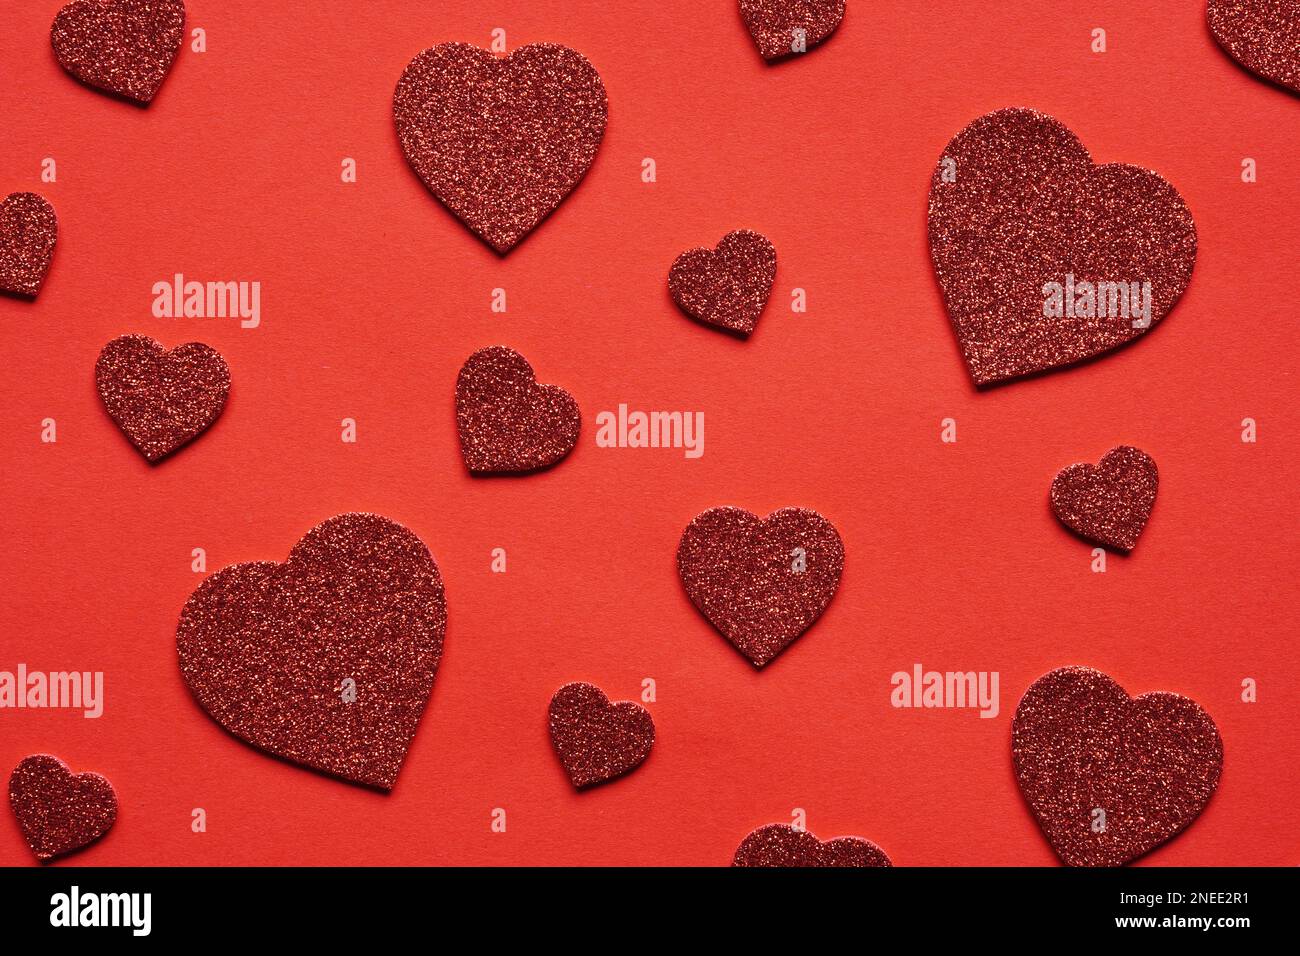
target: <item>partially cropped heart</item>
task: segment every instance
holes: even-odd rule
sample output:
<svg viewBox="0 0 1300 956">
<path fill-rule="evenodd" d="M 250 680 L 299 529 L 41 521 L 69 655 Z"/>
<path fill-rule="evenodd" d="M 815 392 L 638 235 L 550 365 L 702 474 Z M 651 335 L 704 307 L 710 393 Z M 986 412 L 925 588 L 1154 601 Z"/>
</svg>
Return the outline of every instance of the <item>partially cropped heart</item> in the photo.
<svg viewBox="0 0 1300 956">
<path fill-rule="evenodd" d="M 654 723 L 648 711 L 637 703 L 626 701 L 612 703 L 601 689 L 589 683 L 575 682 L 564 685 L 554 694 L 549 706 L 549 731 L 553 745 L 573 785 L 582 788 L 609 780 L 627 773 L 639 766 L 649 754 L 655 739 Z"/>
<path fill-rule="evenodd" d="M 1166 316 L 1189 283 L 1196 257 L 1197 233 L 1190 211 L 1175 189 L 1154 172 L 1123 164 L 1095 165 L 1079 139 L 1056 119 L 1030 109 L 1003 109 L 975 120 L 948 144 L 932 179 L 929 204 L 929 239 L 933 261 L 953 328 L 973 381 L 979 386 L 1070 365 L 1106 353 L 1139 337 Z"/>
<path fill-rule="evenodd" d="M 95 368 L 96 385 L 108 413 L 134 446 L 151 463 L 157 462 L 206 430 L 223 412 L 230 388 L 230 372 L 221 354 L 203 343 L 188 343 L 169 350 L 148 336 L 133 334 L 114 339 L 102 349 Z"/>
<path fill-rule="evenodd" d="M 183 0 L 74 0 L 59 11 L 51 27 L 51 43 L 59 63 L 67 72 L 88 85 L 146 105 L 154 98 L 173 63 L 183 38 L 186 12 Z"/>
<path fill-rule="evenodd" d="M 393 109 L 398 136 L 408 163 L 431 192 L 476 234 L 501 254 L 510 250 L 560 204 L 587 172 L 603 139 L 607 116 L 606 91 L 598 73 L 580 53 L 560 45 L 543 43 L 526 46 L 503 58 L 465 43 L 446 43 L 427 49 L 410 61 L 396 87 Z"/>
<path fill-rule="evenodd" d="M 39 860 L 43 861 L 83 847 L 104 835 L 115 823 L 118 807 L 116 795 L 110 781 L 96 773 L 84 772 L 74 774 L 64 762 L 52 755 L 36 754 L 24 758 L 14 769 L 9 780 L 10 803 L 25 840 Z"/>
<path fill-rule="evenodd" d="M 749 834 L 736 850 L 732 865 L 738 867 L 792 868 L 797 867 L 888 867 L 893 864 L 883 850 L 872 842 L 859 837 L 841 837 L 823 842 L 810 833 L 787 824 L 771 824 L 760 827 Z"/>
<path fill-rule="evenodd" d="M 774 281 L 776 266 L 776 251 L 771 242 L 761 234 L 748 230 L 737 230 L 723 237 L 715 249 L 697 248 L 682 253 L 672 265 L 669 275 L 669 290 L 678 307 L 696 320 L 745 336 L 751 333 L 768 300 Z"/>
<path fill-rule="evenodd" d="M 839 25 L 845 13 L 845 0 L 739 0 L 740 11 L 762 56 L 770 62 L 806 52 L 827 39 Z"/>
<path fill-rule="evenodd" d="M 1053 480 L 1049 495 L 1052 510 L 1061 522 L 1087 540 L 1127 553 L 1133 549 L 1148 520 L 1158 492 L 1158 471 L 1154 460 L 1140 449 L 1120 445 L 1107 453 L 1096 466 L 1089 463 L 1072 464 L 1061 470 Z"/>
<path fill-rule="evenodd" d="M 462 455 L 471 474 L 526 473 L 551 466 L 567 456 L 576 443 L 582 423 L 577 403 L 569 393 L 558 386 L 538 384 L 532 366 L 522 355 L 504 346 L 493 346 L 474 352 L 462 367 L 456 383 L 456 414 Z"/>
<path fill-rule="evenodd" d="M 754 665 L 763 667 L 818 620 L 838 588 L 844 561 L 843 543 L 833 524 L 816 512 L 800 508 L 785 508 L 764 519 L 737 507 L 716 507 L 699 515 L 686 527 L 677 550 L 678 571 L 690 599 L 711 623 Z"/>
<path fill-rule="evenodd" d="M 51 261 L 58 234 L 58 222 L 53 207 L 42 197 L 34 193 L 13 193 L 0 202 L 0 291 L 30 298 L 36 297 L 43 283 Z"/>
<path fill-rule="evenodd" d="M 1017 708 L 1012 727 L 1012 756 L 1019 787 L 1050 844 L 1064 863 L 1074 866 L 1119 866 L 1140 856 L 1182 831 L 1200 814 L 1218 785 L 1223 765 L 1223 745 L 1215 723 L 1197 703 L 1173 693 L 1149 693 L 1132 699 L 1111 677 L 1090 668 L 1074 666 L 1054 670 L 1031 684 Z"/>
<path fill-rule="evenodd" d="M 284 563 L 260 562 L 232 565 L 207 578 L 185 603 L 176 634 L 181 673 L 199 704 L 224 728 L 243 741 L 284 759 L 352 781 L 387 790 L 393 786 L 431 692 L 441 654 L 446 623 L 445 597 L 439 571 L 426 546 L 413 532 L 391 520 L 374 514 L 352 513 L 332 517 L 305 534 Z"/>
<path fill-rule="evenodd" d="M 1300 0 L 1209 0 L 1207 7 L 1207 21 L 1213 37 L 1228 54 L 1247 70 L 1265 79 L 1300 93 Z"/>
</svg>

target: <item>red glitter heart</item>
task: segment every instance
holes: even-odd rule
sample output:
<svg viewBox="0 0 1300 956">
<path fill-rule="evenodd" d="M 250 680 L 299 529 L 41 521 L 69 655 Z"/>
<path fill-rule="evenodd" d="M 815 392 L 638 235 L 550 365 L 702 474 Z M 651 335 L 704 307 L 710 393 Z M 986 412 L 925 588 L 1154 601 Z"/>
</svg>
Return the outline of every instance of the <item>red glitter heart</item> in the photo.
<svg viewBox="0 0 1300 956">
<path fill-rule="evenodd" d="M 688 315 L 702 322 L 745 336 L 751 333 L 769 297 L 774 280 L 776 267 L 776 251 L 771 242 L 759 233 L 739 229 L 723 237 L 714 250 L 702 247 L 686 251 L 677 258 L 669 272 L 669 290 L 676 304 Z"/>
<path fill-rule="evenodd" d="M 1031 109 L 1002 109 L 974 121 L 948 144 L 932 179 L 929 204 L 929 238 L 933 261 L 955 333 L 972 378 L 978 386 L 1070 365 L 1115 349 L 1145 333 L 1169 312 L 1190 281 L 1198 239 L 1191 213 L 1175 189 L 1154 172 L 1123 164 L 1095 165 L 1079 139 L 1057 120 Z M 1061 286 L 1060 309 L 1050 303 L 1049 282 Z M 1144 293 L 1150 294 L 1147 314 Z"/>
<path fill-rule="evenodd" d="M 1050 491 L 1051 508 L 1060 521 L 1085 539 L 1127 553 L 1133 549 L 1149 518 L 1158 490 L 1158 471 L 1153 459 L 1140 450 L 1129 446 L 1119 446 L 1108 452 L 1096 467 L 1089 463 L 1072 464 L 1061 470 L 1053 480 Z"/>
<path fill-rule="evenodd" d="M 258 562 L 230 566 L 204 580 L 185 605 L 176 631 L 181 673 L 199 704 L 231 734 L 271 754 L 345 779 L 391 790 L 430 694 L 441 655 L 446 623 L 445 598 L 440 574 L 426 546 L 414 533 L 387 518 L 354 512 L 329 519 L 305 534 L 284 563 Z"/>
<path fill-rule="evenodd" d="M 203 343 L 187 343 L 169 351 L 149 336 L 130 334 L 114 339 L 102 349 L 95 368 L 96 385 L 108 413 L 134 446 L 153 464 L 195 438 L 212 424 L 223 411 L 230 388 L 230 374 L 222 355 Z"/>
<path fill-rule="evenodd" d="M 823 842 L 810 833 L 787 824 L 769 824 L 752 831 L 737 848 L 732 865 L 738 867 L 792 868 L 797 867 L 888 867 L 893 864 L 883 850 L 870 841 L 857 837 L 841 837 Z"/>
<path fill-rule="evenodd" d="M 677 555 L 679 575 L 692 602 L 727 639 L 756 666 L 763 667 L 818 619 L 836 592 L 842 572 L 845 550 L 835 526 L 815 511 L 788 507 L 761 519 L 744 509 L 718 506 L 699 515 L 684 529 Z"/>
<path fill-rule="evenodd" d="M 504 58 L 465 43 L 446 43 L 427 49 L 410 61 L 396 87 L 393 109 L 397 132 L 408 163 L 432 193 L 471 230 L 500 253 L 508 252 L 564 200 L 590 167 L 602 140 L 607 118 L 606 91 L 597 71 L 580 53 L 558 44 L 542 43 L 523 47 Z"/>
<path fill-rule="evenodd" d="M 740 11 L 761 54 L 768 62 L 796 55 L 811 49 L 828 38 L 840 24 L 845 12 L 845 0 L 739 0 Z"/>
<path fill-rule="evenodd" d="M 96 773 L 84 772 L 75 774 L 57 757 L 45 754 L 27 756 L 13 770 L 9 782 L 10 804 L 26 841 L 39 860 L 43 861 L 85 846 L 102 836 L 115 824 L 118 806 L 114 789 L 106 778 Z"/>
<path fill-rule="evenodd" d="M 183 38 L 186 10 L 182 0 L 74 0 L 59 11 L 51 27 L 51 43 L 59 63 L 67 72 L 88 85 L 142 104 L 148 104 L 157 93 L 176 56 Z"/>
<path fill-rule="evenodd" d="M 573 785 L 582 788 L 606 781 L 630 772 L 646 759 L 654 743 L 655 731 L 652 718 L 645 708 L 631 701 L 612 703 L 601 689 L 589 683 L 575 682 L 564 685 L 554 694 L 549 707 L 549 730 L 553 745 Z"/>
<path fill-rule="evenodd" d="M 1135 859 L 1183 830 L 1200 814 L 1218 785 L 1223 763 L 1222 743 L 1215 723 L 1197 703 L 1181 695 L 1160 692 L 1132 698 L 1110 677 L 1090 668 L 1074 666 L 1055 670 L 1033 682 L 1018 706 L 1012 725 L 1012 753 L 1018 785 L 1051 845 L 1063 862 L 1073 866 L 1118 866 Z"/>
<path fill-rule="evenodd" d="M 1294 91 L 1300 92 L 1300 3 L 1295 0 L 1209 0 L 1207 7 L 1207 21 L 1213 37 L 1230 56 L 1250 72 Z"/>
<path fill-rule="evenodd" d="M 0 291 L 34 299 L 39 292 L 50 264 L 58 234 L 58 221 L 53 207 L 42 197 L 34 193 L 16 193 L 8 195 L 0 205 Z"/>
</svg>

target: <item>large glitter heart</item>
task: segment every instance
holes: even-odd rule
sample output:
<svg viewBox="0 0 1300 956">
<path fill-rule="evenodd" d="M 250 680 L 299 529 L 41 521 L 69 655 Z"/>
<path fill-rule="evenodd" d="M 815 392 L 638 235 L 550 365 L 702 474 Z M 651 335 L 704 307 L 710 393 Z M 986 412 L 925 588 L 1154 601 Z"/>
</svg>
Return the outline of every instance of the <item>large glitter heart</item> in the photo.
<svg viewBox="0 0 1300 956">
<path fill-rule="evenodd" d="M 1107 453 L 1096 466 L 1089 463 L 1075 463 L 1061 470 L 1053 480 L 1049 496 L 1052 510 L 1061 522 L 1087 540 L 1127 553 L 1133 549 L 1148 520 L 1158 491 L 1158 469 L 1153 459 L 1140 450 L 1129 446 L 1119 446 Z"/>
<path fill-rule="evenodd" d="M 787 824 L 770 824 L 758 828 L 747 835 L 735 852 L 732 865 L 738 867 L 790 868 L 803 867 L 888 867 L 892 864 L 887 854 L 872 842 L 859 837 L 841 837 L 823 842 L 810 833 Z"/>
<path fill-rule="evenodd" d="M 39 860 L 45 860 L 83 847 L 105 834 L 115 823 L 118 807 L 116 795 L 109 781 L 99 774 L 87 772 L 74 774 L 64 762 L 52 755 L 36 754 L 24 758 L 14 769 L 9 780 L 10 804 L 24 838 Z"/>
<path fill-rule="evenodd" d="M 749 230 L 736 230 L 723 237 L 715 249 L 697 248 L 682 253 L 674 262 L 669 272 L 669 290 L 676 304 L 688 315 L 702 322 L 745 336 L 750 334 L 768 300 L 774 281 L 776 266 L 776 251 L 771 242 L 760 234 Z"/>
<path fill-rule="evenodd" d="M 982 385 L 1066 366 L 1106 353 L 1144 334 L 1169 312 L 1190 281 L 1198 241 L 1191 213 L 1175 189 L 1154 172 L 1123 164 L 1095 165 L 1079 139 L 1056 119 L 1029 109 L 1001 109 L 974 121 L 948 144 L 932 179 L 929 203 L 929 238 L 934 265 L 956 335 L 973 381 Z"/>
<path fill-rule="evenodd" d="M 1213 37 L 1230 56 L 1250 72 L 1294 91 L 1300 92 L 1300 0 L 1209 0 L 1207 7 L 1207 21 Z"/>
<path fill-rule="evenodd" d="M 580 53 L 560 45 L 545 43 L 524 46 L 503 59 L 466 43 L 445 43 L 423 51 L 408 64 L 396 87 L 392 111 L 405 158 L 429 190 L 468 227 L 501 254 L 510 250 L 561 203 L 589 169 L 602 140 L 607 118 L 606 91 L 597 71 Z"/>
<path fill-rule="evenodd" d="M 1033 682 L 1017 708 L 1012 724 L 1012 754 L 1018 785 L 1050 844 L 1065 864 L 1075 866 L 1118 866 L 1135 859 L 1180 832 L 1198 816 L 1217 787 L 1223 764 L 1222 743 L 1215 723 L 1197 703 L 1181 695 L 1160 692 L 1132 698 L 1110 677 L 1091 668 L 1074 666 L 1057 669 Z"/>
<path fill-rule="evenodd" d="M 768 61 L 778 60 L 808 51 L 828 38 L 840 24 L 845 12 L 845 0 L 739 0 L 740 11 L 761 54 Z"/>
<path fill-rule="evenodd" d="M 0 291 L 30 298 L 37 297 L 49 267 L 58 236 L 58 222 L 53 207 L 42 197 L 33 193 L 13 193 L 0 202 Z"/>
<path fill-rule="evenodd" d="M 627 773 L 639 766 L 649 754 L 655 739 L 654 723 L 648 711 L 638 704 L 630 701 L 611 702 L 601 689 L 589 683 L 575 682 L 564 685 L 553 695 L 548 712 L 549 731 L 553 745 L 573 785 L 582 788 L 612 779 Z"/>
<path fill-rule="evenodd" d="M 67 72 L 88 85 L 142 104 L 148 104 L 157 93 L 179 50 L 184 31 L 186 9 L 182 0 L 74 0 L 59 11 L 51 27 L 51 43 L 59 63 Z"/>
<path fill-rule="evenodd" d="M 845 550 L 835 526 L 815 511 L 788 507 L 761 519 L 743 508 L 717 507 L 698 515 L 684 530 L 677 553 L 678 571 L 690 599 L 711 623 L 753 664 L 762 668 L 817 620 L 836 592 L 842 572 Z"/>
<path fill-rule="evenodd" d="M 223 412 L 230 386 L 229 369 L 220 354 L 203 343 L 187 343 L 169 351 L 148 336 L 133 334 L 114 339 L 102 349 L 95 368 L 96 385 L 108 413 L 138 451 L 153 464 L 205 431 Z"/>
<path fill-rule="evenodd" d="M 445 597 L 439 571 L 424 543 L 407 528 L 377 514 L 349 513 L 329 519 L 305 534 L 284 563 L 260 562 L 231 565 L 206 579 L 185 603 L 176 632 L 181 673 L 199 704 L 223 727 L 242 740 L 279 757 L 349 780 L 391 790 L 431 691 L 442 650 L 446 621 Z"/>
</svg>

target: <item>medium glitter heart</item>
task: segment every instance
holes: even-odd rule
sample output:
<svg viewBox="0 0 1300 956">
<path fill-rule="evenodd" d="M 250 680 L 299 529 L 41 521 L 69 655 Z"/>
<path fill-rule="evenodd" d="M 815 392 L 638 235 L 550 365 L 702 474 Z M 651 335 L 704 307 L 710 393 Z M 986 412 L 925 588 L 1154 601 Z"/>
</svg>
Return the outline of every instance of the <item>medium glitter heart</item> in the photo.
<svg viewBox="0 0 1300 956">
<path fill-rule="evenodd" d="M 776 266 L 776 251 L 771 242 L 761 234 L 748 230 L 737 230 L 723 237 L 715 249 L 697 248 L 682 253 L 674 262 L 669 272 L 669 290 L 676 304 L 688 315 L 706 324 L 719 327 L 745 337 L 751 333 L 768 300 L 774 281 Z"/>
<path fill-rule="evenodd" d="M 586 682 L 575 682 L 564 685 L 554 694 L 549 707 L 549 731 L 553 745 L 573 785 L 581 789 L 625 774 L 639 766 L 649 754 L 655 739 L 654 723 L 648 711 L 637 703 L 626 701 L 612 703 L 600 688 Z"/>
<path fill-rule="evenodd" d="M 35 298 L 39 292 L 49 267 L 58 235 L 58 221 L 54 210 L 50 203 L 36 193 L 16 193 L 8 195 L 0 205 L 0 291 L 29 298 Z"/>
<path fill-rule="evenodd" d="M 1213 37 L 1228 54 L 1247 70 L 1265 79 L 1300 93 L 1300 0 L 1209 0 L 1207 7 L 1207 21 Z"/>
<path fill-rule="evenodd" d="M 892 865 L 888 856 L 872 842 L 859 837 L 840 837 L 824 842 L 805 830 L 799 830 L 788 824 L 769 824 L 752 831 L 742 842 L 735 852 L 732 865 L 738 867 L 790 868 L 803 867 L 888 867 Z"/>
<path fill-rule="evenodd" d="M 85 846 L 102 836 L 115 824 L 118 806 L 116 795 L 110 782 L 100 774 L 85 772 L 74 774 L 64 762 L 52 755 L 36 754 L 24 758 L 14 769 L 9 780 L 10 804 L 25 840 L 38 859 L 43 861 Z"/>
<path fill-rule="evenodd" d="M 739 0 L 740 11 L 761 54 L 767 61 L 774 61 L 806 52 L 826 40 L 840 24 L 845 12 L 845 0 Z"/>
<path fill-rule="evenodd" d="M 399 139 L 408 163 L 432 193 L 474 232 L 502 255 L 510 250 L 564 200 L 590 168 L 603 138 L 607 117 L 606 91 L 598 73 L 580 53 L 558 44 L 543 43 L 526 46 L 503 58 L 465 43 L 445 43 L 423 51 L 408 64 L 395 89 L 393 112 Z"/>
<path fill-rule="evenodd" d="M 1077 463 L 1062 469 L 1053 480 L 1050 491 L 1050 501 L 1053 512 L 1063 524 L 1087 540 L 1127 553 L 1133 549 L 1149 518 L 1158 490 L 1158 472 L 1154 459 L 1140 450 L 1129 446 L 1119 446 L 1108 452 L 1096 466 L 1089 463 Z"/>
<path fill-rule="evenodd" d="M 1073 666 L 1055 670 L 1033 682 L 1018 706 L 1012 724 L 1012 757 L 1019 787 L 1052 847 L 1064 863 L 1073 866 L 1119 866 L 1138 857 L 1177 834 L 1199 815 L 1218 785 L 1223 765 L 1223 746 L 1214 720 L 1194 701 L 1173 693 L 1148 693 L 1133 699 L 1110 677 L 1092 668 Z"/>
<path fill-rule="evenodd" d="M 932 178 L 929 203 L 929 239 L 933 261 L 950 319 L 972 379 L 980 386 L 1078 363 L 1120 347 L 1145 333 L 1168 314 L 1190 281 L 1197 250 L 1197 233 L 1190 211 L 1175 189 L 1154 172 L 1124 164 L 1095 165 L 1079 139 L 1057 120 L 1031 109 L 1002 109 L 974 121 L 948 144 Z"/>
<path fill-rule="evenodd" d="M 134 446 L 151 463 L 155 463 L 195 438 L 212 424 L 223 411 L 230 388 L 230 373 L 222 356 L 203 343 L 187 343 L 169 351 L 149 336 L 130 334 L 114 339 L 102 349 L 95 368 L 96 385 L 108 413 Z"/>
<path fill-rule="evenodd" d="M 800 508 L 785 508 L 762 519 L 742 508 L 718 506 L 699 515 L 685 528 L 677 552 L 678 571 L 690 599 L 711 623 L 754 665 L 763 667 L 818 620 L 838 588 L 844 561 L 843 543 L 833 524 L 816 512 Z"/>
<path fill-rule="evenodd" d="M 260 562 L 232 565 L 207 578 L 185 603 L 176 633 L 181 672 L 197 701 L 221 726 L 243 741 L 290 761 L 380 789 L 392 788 L 430 694 L 441 655 L 446 624 L 446 606 L 440 573 L 426 546 L 413 532 L 391 520 L 374 514 L 352 513 L 332 517 L 305 534 L 284 563 Z"/>
<path fill-rule="evenodd" d="M 51 43 L 59 63 L 69 73 L 86 84 L 144 105 L 154 98 L 173 63 L 183 38 L 186 10 L 182 0 L 74 0 L 59 11 L 51 27 Z"/>
</svg>

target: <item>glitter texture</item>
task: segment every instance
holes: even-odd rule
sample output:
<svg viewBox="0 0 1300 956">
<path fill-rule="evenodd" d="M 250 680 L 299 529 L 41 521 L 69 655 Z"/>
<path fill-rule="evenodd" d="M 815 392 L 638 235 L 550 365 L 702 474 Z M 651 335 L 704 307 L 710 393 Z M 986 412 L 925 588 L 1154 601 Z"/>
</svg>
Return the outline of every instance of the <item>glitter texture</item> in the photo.
<svg viewBox="0 0 1300 956">
<path fill-rule="evenodd" d="M 1065 864 L 1075 866 L 1118 866 L 1135 859 L 1186 828 L 1204 808 L 1218 784 L 1223 764 L 1222 743 L 1213 719 L 1194 701 L 1172 693 L 1150 693 L 1131 699 L 1115 681 L 1099 671 L 1078 666 L 1056 669 L 1034 682 L 1018 705 L 1012 727 L 1012 753 L 1018 785 L 1051 845 Z"/>
<path fill-rule="evenodd" d="M 810 833 L 787 824 L 771 824 L 760 827 L 749 834 L 736 850 L 732 865 L 738 867 L 792 868 L 801 867 L 888 867 L 892 865 L 888 856 L 874 843 L 859 837 L 839 837 L 823 843 Z"/>
<path fill-rule="evenodd" d="M 1050 491 L 1051 508 L 1061 522 L 1087 540 L 1127 553 L 1133 549 L 1149 518 L 1158 490 L 1158 470 L 1153 459 L 1140 450 L 1129 446 L 1119 446 L 1108 452 L 1096 467 L 1089 463 L 1073 464 L 1061 470 L 1053 480 Z"/>
<path fill-rule="evenodd" d="M 1300 0 L 1208 0 L 1207 19 L 1212 35 L 1231 57 L 1252 73 L 1300 93 Z"/>
<path fill-rule="evenodd" d="M 1061 122 L 1031 109 L 1003 109 L 975 120 L 949 143 L 933 175 L 929 204 L 929 238 L 934 265 L 956 336 L 974 382 L 982 385 L 1069 365 L 1114 349 L 1145 333 L 1169 312 L 1190 281 L 1197 250 L 1197 232 L 1188 208 L 1174 188 L 1154 172 L 1123 164 L 1094 165 L 1082 143 Z M 1068 275 L 1080 283 L 1150 283 L 1151 310 L 1148 328 L 1134 327 L 1132 315 L 1046 317 L 1044 313 L 1045 283 L 1066 283 Z M 954 166 L 955 182 L 943 181 Z"/>
<path fill-rule="evenodd" d="M 183 39 L 186 12 L 183 0 L 74 0 L 59 11 L 51 27 L 51 43 L 59 63 L 69 73 L 86 84 L 144 105 L 154 98 L 173 62 Z"/>
<path fill-rule="evenodd" d="M 38 859 L 43 861 L 85 846 L 102 836 L 114 825 L 118 808 L 116 795 L 110 782 L 100 774 L 86 772 L 75 774 L 57 757 L 45 754 L 27 756 L 13 770 L 9 782 L 10 803 L 24 838 Z"/>
<path fill-rule="evenodd" d="M 612 703 L 601 689 L 589 683 L 575 682 L 565 685 L 555 692 L 549 707 L 549 730 L 553 745 L 573 785 L 582 788 L 606 781 L 630 772 L 646 759 L 654 743 L 655 733 L 653 721 L 648 711 L 637 703 L 626 701 Z"/>
<path fill-rule="evenodd" d="M 840 24 L 845 12 L 845 0 L 739 0 L 740 11 L 761 54 L 769 62 L 800 54 L 797 31 L 803 31 L 802 50 L 810 50 L 828 38 Z"/>
<path fill-rule="evenodd" d="M 58 222 L 53 207 L 42 197 L 33 193 L 13 193 L 0 204 L 0 291 L 30 298 L 37 297 L 50 264 L 58 233 Z"/>
<path fill-rule="evenodd" d="M 430 694 L 441 655 L 446 624 L 446 608 L 441 576 L 426 546 L 414 533 L 389 519 L 372 514 L 352 513 L 332 517 L 307 533 L 282 564 L 257 562 L 230 566 L 207 578 L 186 602 L 176 633 L 181 672 L 199 704 L 223 727 L 242 740 L 282 758 L 349 780 L 386 790 L 392 788 Z"/>
<path fill-rule="evenodd" d="M 101 352 L 95 367 L 96 385 L 108 413 L 138 451 L 154 464 L 206 430 L 222 414 L 230 388 L 230 373 L 222 356 L 204 343 L 186 343 L 167 352 L 160 343 L 144 335 L 133 334 L 120 337 L 108 343 Z"/>
<path fill-rule="evenodd" d="M 423 51 L 409 63 L 397 85 L 393 105 L 396 128 L 406 159 L 429 190 L 477 235 L 504 255 L 559 205 L 587 172 L 601 143 L 607 119 L 607 94 L 598 73 L 579 52 L 550 42 L 525 46 L 502 58 L 466 43 L 447 43 Z"/>
<path fill-rule="evenodd" d="M 474 352 L 462 367 L 456 383 L 456 414 L 462 455 L 469 470 L 473 474 L 526 473 L 550 466 L 567 456 L 576 444 L 582 422 L 574 397 L 558 386 L 537 384 L 532 367 L 522 355 L 504 346 L 493 346 Z"/>
<path fill-rule="evenodd" d="M 717 507 L 698 515 L 684 530 L 677 553 L 678 573 L 693 604 L 755 666 L 763 667 L 818 619 L 836 592 L 843 568 L 844 552 L 841 539 L 833 524 L 814 511 L 787 507 L 763 519 L 737 507 Z"/>
<path fill-rule="evenodd" d="M 759 233 L 747 230 L 739 230 L 727 234 L 714 249 L 698 248 L 686 251 L 677 258 L 669 272 L 669 290 L 676 304 L 688 315 L 706 324 L 719 327 L 743 336 L 750 334 L 767 302 L 775 278 L 776 252 L 771 242 Z"/>
</svg>

